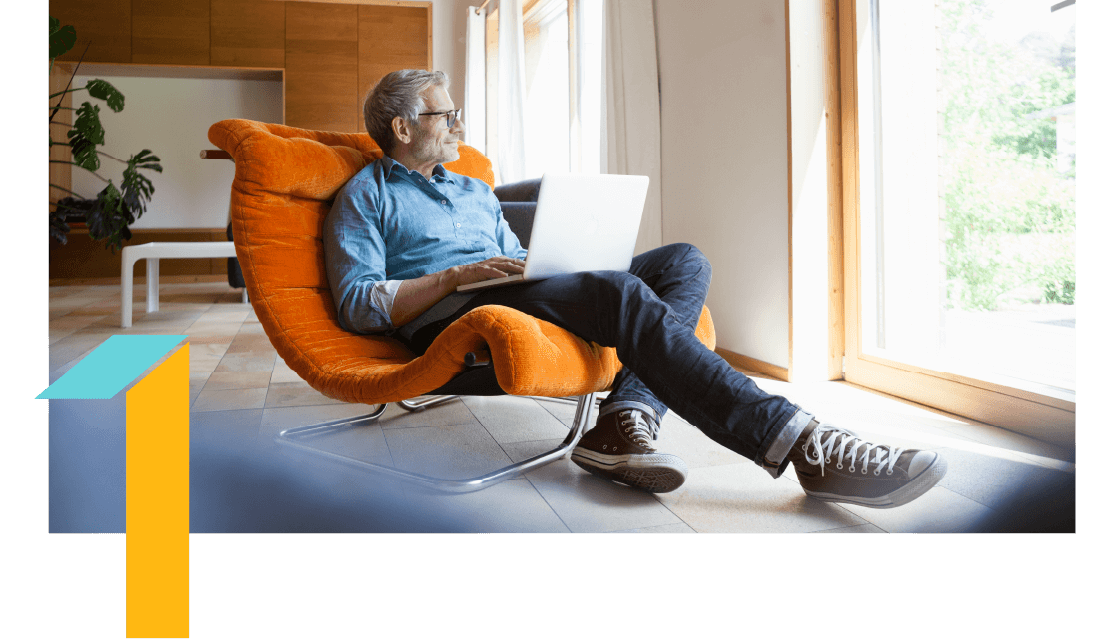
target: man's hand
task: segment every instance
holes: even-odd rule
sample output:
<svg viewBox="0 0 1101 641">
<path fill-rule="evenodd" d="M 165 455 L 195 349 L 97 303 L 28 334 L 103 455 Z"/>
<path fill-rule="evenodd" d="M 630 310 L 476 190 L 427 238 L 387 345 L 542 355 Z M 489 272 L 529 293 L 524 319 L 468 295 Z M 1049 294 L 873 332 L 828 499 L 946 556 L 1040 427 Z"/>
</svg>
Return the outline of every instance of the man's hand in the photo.
<svg viewBox="0 0 1101 641">
<path fill-rule="evenodd" d="M 458 286 L 521 273 L 524 269 L 525 261 L 504 256 L 499 256 L 476 263 L 453 267 L 414 279 L 403 281 L 394 298 L 391 313 L 391 321 L 394 326 L 398 327 L 410 321 L 446 296 L 455 291 Z"/>
<path fill-rule="evenodd" d="M 482 281 L 524 273 L 525 260 L 511 258 L 506 256 L 498 256 L 480 262 L 450 268 L 455 270 L 455 281 L 456 287 Z"/>
</svg>

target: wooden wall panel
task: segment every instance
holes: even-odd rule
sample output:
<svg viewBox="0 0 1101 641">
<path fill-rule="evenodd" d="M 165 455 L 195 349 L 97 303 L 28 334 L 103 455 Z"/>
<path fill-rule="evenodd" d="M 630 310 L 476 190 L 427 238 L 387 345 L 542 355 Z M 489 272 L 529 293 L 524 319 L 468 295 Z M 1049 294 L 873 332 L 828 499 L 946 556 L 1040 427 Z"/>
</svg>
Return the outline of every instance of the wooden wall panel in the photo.
<svg viewBox="0 0 1101 641">
<path fill-rule="evenodd" d="M 210 64 L 216 66 L 283 68 L 285 63 L 285 10 L 284 3 L 259 0 L 210 0 Z"/>
<path fill-rule="evenodd" d="M 50 0 L 49 7 L 50 15 L 58 19 L 62 25 L 72 25 L 76 30 L 77 42 L 73 49 L 59 59 L 77 61 L 88 45 L 88 50 L 84 60 L 91 62 L 131 63 L 131 0 Z"/>
<path fill-rule="evenodd" d="M 353 5 L 322 4 L 299 2 L 286 3 L 286 44 L 285 111 L 287 125 L 302 128 L 344 132 L 357 132 L 358 113 L 357 22 L 357 7 Z"/>
<path fill-rule="evenodd" d="M 50 211 L 54 210 L 52 203 L 71 195 L 68 191 L 72 185 L 72 166 L 67 164 L 51 163 L 49 167 L 49 184 L 58 185 L 61 189 L 49 187 Z M 58 62 L 50 72 L 50 94 L 64 90 L 69 82 L 75 64 L 66 64 Z M 50 135 L 53 140 L 65 141 L 72 122 L 72 110 L 62 108 L 53 119 L 54 124 L 50 125 Z M 72 157 L 70 146 L 59 145 L 50 147 L 50 160 L 70 161 Z M 50 109 L 60 101 L 63 107 L 72 107 L 72 93 L 67 93 L 60 97 L 50 99 L 49 104 Z"/>
<path fill-rule="evenodd" d="M 358 59 L 359 73 L 358 98 L 360 105 L 367 92 L 385 75 L 394 70 L 410 68 L 431 69 L 431 43 L 429 38 L 430 20 L 430 7 L 413 7 L 360 5 L 358 13 Z M 356 118 L 361 132 L 363 128 L 362 114 Z"/>
<path fill-rule="evenodd" d="M 132 63 L 144 64 L 210 65 L 210 0 L 134 0 L 132 7 Z"/>
</svg>

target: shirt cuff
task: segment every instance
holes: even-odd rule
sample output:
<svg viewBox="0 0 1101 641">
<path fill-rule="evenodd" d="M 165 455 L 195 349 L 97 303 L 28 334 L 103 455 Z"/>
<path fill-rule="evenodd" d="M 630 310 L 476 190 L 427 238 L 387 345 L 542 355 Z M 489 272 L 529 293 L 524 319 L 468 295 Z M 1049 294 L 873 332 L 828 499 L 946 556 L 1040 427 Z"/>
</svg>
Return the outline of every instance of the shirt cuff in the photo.
<svg viewBox="0 0 1101 641">
<path fill-rule="evenodd" d="M 393 327 L 391 316 L 393 304 L 397 292 L 403 281 L 401 280 L 376 281 L 371 288 L 369 296 L 370 305 L 382 318 L 388 327 Z"/>
</svg>

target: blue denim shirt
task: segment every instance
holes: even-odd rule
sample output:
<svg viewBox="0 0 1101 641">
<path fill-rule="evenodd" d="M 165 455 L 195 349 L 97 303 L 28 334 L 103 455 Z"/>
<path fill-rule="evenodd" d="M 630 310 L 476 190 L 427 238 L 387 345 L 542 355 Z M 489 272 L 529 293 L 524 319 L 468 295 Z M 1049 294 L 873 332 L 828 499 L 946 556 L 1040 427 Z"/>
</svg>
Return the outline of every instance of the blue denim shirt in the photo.
<svg viewBox="0 0 1101 641">
<path fill-rule="evenodd" d="M 337 195 L 325 221 L 323 236 L 327 275 L 342 328 L 352 332 L 369 333 L 394 329 L 390 316 L 392 304 L 401 282 L 459 265 L 474 263 L 501 255 L 525 260 L 527 254 L 502 216 L 500 204 L 486 182 L 448 171 L 441 164 L 434 168 L 431 182 L 418 172 L 408 170 L 400 163 L 385 156 L 365 167 L 345 185 Z"/>
</svg>

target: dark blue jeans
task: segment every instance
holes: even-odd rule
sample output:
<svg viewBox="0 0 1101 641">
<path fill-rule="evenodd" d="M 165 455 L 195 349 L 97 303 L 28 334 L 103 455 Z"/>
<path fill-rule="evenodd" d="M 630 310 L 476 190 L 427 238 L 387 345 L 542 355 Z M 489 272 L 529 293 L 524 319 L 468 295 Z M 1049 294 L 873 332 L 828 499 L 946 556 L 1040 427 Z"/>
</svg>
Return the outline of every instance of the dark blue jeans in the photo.
<svg viewBox="0 0 1101 641">
<path fill-rule="evenodd" d="M 616 348 L 624 367 L 613 381 L 612 391 L 601 407 L 601 414 L 629 407 L 643 409 L 659 420 L 668 407 L 718 443 L 754 461 L 777 477 L 786 466 L 786 453 L 812 417 L 782 397 L 767 393 L 696 339 L 695 331 L 711 279 L 711 263 L 691 244 L 672 244 L 635 256 L 628 272 L 602 271 L 571 274 L 528 283 L 484 290 L 445 320 L 424 327 L 412 337 L 413 348 L 421 352 L 448 324 L 475 307 L 492 304 L 507 306 L 562 327 L 585 340 Z"/>
</svg>

